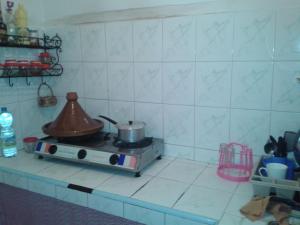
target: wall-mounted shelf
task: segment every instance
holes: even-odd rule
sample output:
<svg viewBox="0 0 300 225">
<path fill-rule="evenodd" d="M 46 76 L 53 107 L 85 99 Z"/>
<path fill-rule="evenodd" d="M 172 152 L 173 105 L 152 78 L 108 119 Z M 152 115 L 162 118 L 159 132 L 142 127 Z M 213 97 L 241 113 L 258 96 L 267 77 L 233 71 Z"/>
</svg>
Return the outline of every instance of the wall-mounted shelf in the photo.
<svg viewBox="0 0 300 225">
<path fill-rule="evenodd" d="M 8 41 L 10 37 L 15 40 L 13 43 L 11 42 L 0 43 L 0 47 L 11 48 L 34 49 L 40 49 L 46 52 L 49 50 L 54 50 L 56 54 L 50 56 L 50 61 L 49 66 L 45 69 L 38 69 L 38 71 L 34 70 L 33 68 L 29 67 L 25 69 L 18 68 L 9 68 L 4 64 L 0 69 L 0 78 L 9 79 L 9 86 L 12 87 L 13 85 L 11 78 L 17 78 L 22 77 L 26 78 L 26 84 L 30 86 L 30 82 L 28 80 L 29 77 L 42 77 L 60 76 L 63 72 L 63 68 L 61 64 L 59 64 L 59 56 L 62 51 L 61 46 L 62 46 L 62 42 L 61 38 L 57 34 L 51 38 L 44 33 L 43 38 L 36 38 L 26 37 L 14 35 L 6 35 Z"/>
</svg>

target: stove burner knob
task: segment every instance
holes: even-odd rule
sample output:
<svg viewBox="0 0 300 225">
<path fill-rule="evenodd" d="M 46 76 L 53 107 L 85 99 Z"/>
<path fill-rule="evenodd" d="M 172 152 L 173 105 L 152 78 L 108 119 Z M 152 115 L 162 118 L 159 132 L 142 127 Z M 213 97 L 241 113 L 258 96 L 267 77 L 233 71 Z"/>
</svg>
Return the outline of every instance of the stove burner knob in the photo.
<svg viewBox="0 0 300 225">
<path fill-rule="evenodd" d="M 85 158 L 87 154 L 86 150 L 82 149 L 78 151 L 78 156 L 77 154 L 78 158 L 79 159 L 84 159 Z"/>
<path fill-rule="evenodd" d="M 109 160 L 110 164 L 113 165 L 117 164 L 119 159 L 119 156 L 117 154 L 113 154 L 113 156 L 112 154 Z"/>
<path fill-rule="evenodd" d="M 51 145 L 49 148 L 48 152 L 51 154 L 55 154 L 57 150 L 57 146 L 55 145 Z"/>
</svg>

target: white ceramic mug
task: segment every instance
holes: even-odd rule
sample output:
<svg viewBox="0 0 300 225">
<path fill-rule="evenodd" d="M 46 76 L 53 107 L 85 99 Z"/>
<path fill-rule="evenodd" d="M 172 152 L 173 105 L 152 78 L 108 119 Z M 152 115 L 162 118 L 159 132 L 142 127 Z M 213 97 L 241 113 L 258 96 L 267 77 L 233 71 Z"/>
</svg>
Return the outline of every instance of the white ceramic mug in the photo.
<svg viewBox="0 0 300 225">
<path fill-rule="evenodd" d="M 284 164 L 280 163 L 269 163 L 266 165 L 266 169 L 265 167 L 261 167 L 258 172 L 260 176 L 263 176 L 261 172 L 263 169 L 266 172 L 268 177 L 276 179 L 285 179 L 288 167 Z"/>
</svg>

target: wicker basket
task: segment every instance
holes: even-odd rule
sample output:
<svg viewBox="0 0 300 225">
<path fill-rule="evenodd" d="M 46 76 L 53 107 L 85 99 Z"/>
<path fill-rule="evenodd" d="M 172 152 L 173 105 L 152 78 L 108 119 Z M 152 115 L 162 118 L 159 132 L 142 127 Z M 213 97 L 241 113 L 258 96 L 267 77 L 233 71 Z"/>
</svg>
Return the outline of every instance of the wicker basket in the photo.
<svg viewBox="0 0 300 225">
<path fill-rule="evenodd" d="M 52 88 L 46 83 L 44 82 L 42 83 L 41 83 L 38 89 L 38 97 L 37 102 L 38 100 L 38 105 L 41 107 L 46 107 L 55 106 L 57 104 L 57 100 L 56 96 L 54 96 Z M 40 91 L 42 86 L 47 86 L 51 93 L 51 95 L 47 96 L 40 96 Z"/>
</svg>

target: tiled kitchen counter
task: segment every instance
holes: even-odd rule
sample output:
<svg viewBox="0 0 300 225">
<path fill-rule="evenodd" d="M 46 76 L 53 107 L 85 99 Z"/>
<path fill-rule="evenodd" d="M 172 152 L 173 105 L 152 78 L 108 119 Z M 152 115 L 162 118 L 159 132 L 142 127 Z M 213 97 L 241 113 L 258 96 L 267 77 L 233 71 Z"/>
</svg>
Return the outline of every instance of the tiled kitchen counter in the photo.
<svg viewBox="0 0 300 225">
<path fill-rule="evenodd" d="M 17 157 L 11 158 L 0 158 L 0 182 L 80 205 L 85 206 L 108 213 L 144 223 L 148 225 L 193 225 L 210 224 L 229 225 L 266 224 L 270 217 L 263 221 L 253 223 L 240 215 L 239 210 L 252 196 L 252 188 L 250 183 L 239 184 L 220 179 L 216 174 L 216 166 L 193 161 L 166 157 L 158 161 L 146 169 L 139 178 L 135 178 L 132 174 L 95 167 L 45 159 L 41 160 L 30 154 L 20 151 Z M 91 194 L 67 188 L 70 183 L 94 189 Z"/>
</svg>

